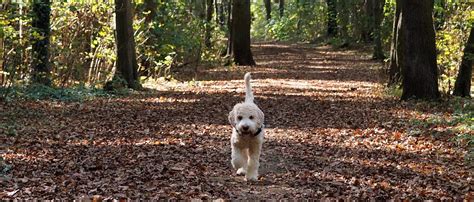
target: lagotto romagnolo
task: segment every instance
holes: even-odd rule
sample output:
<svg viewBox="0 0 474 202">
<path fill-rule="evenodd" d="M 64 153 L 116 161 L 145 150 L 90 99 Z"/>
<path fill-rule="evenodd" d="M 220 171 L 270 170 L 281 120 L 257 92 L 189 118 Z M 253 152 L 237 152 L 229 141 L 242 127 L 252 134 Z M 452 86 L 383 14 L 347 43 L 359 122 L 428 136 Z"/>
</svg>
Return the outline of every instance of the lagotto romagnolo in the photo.
<svg viewBox="0 0 474 202">
<path fill-rule="evenodd" d="M 232 111 L 228 115 L 229 122 L 233 126 L 231 140 L 231 144 L 232 152 L 231 156 L 232 158 L 231 162 L 234 169 L 237 169 L 237 174 L 244 174 L 246 180 L 257 180 L 258 178 L 259 160 L 264 139 L 265 130 L 264 129 L 264 114 L 260 108 L 254 103 L 254 98 L 250 82 L 251 78 L 251 73 L 246 73 L 244 77 L 245 83 L 245 100 L 243 103 L 239 103 L 234 106 Z"/>
</svg>

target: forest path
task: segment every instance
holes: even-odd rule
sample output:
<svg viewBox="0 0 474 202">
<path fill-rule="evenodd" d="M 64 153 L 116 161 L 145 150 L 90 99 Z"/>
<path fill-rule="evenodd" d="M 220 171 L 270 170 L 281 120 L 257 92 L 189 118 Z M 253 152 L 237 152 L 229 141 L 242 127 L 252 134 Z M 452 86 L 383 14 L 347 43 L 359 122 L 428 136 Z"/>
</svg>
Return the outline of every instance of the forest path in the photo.
<svg viewBox="0 0 474 202">
<path fill-rule="evenodd" d="M 337 197 L 422 198 L 461 197 L 473 191 L 472 183 L 473 173 L 464 161 L 466 150 L 457 146 L 442 135 L 416 134 L 411 119 L 425 119 L 434 114 L 449 114 L 449 109 L 438 109 L 428 105 L 415 106 L 384 95 L 379 72 L 381 64 L 370 60 L 369 54 L 355 50 L 336 50 L 330 47 L 318 47 L 309 44 L 257 43 L 252 47 L 258 67 L 214 68 L 200 71 L 194 83 L 175 82 L 160 84 L 157 90 L 120 98 L 101 98 L 79 103 L 66 103 L 47 101 L 19 103 L 13 106 L 0 106 L 6 117 L 14 117 L 19 135 L 13 136 L 0 135 L 5 151 L 3 155 L 12 168 L 0 185 L 5 191 L 16 191 L 14 197 L 29 197 L 54 198 L 88 196 L 106 197 L 217 198 L 248 199 L 310 197 Z M 253 73 L 252 83 L 257 103 L 265 113 L 267 132 L 261 162 L 261 176 L 258 182 L 245 182 L 242 176 L 236 176 L 230 164 L 230 137 L 231 129 L 226 117 L 234 104 L 243 101 L 243 74 L 248 71 Z M 177 75 L 182 79 L 187 75 Z"/>
</svg>

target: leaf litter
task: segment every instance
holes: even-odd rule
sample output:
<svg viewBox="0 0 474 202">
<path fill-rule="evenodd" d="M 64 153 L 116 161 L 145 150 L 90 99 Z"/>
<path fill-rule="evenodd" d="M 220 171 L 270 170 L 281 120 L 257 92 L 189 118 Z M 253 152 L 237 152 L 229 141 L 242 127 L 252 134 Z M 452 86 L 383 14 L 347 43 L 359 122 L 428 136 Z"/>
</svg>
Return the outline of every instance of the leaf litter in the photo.
<svg viewBox="0 0 474 202">
<path fill-rule="evenodd" d="M 251 199 L 268 199 L 338 197 L 392 199 L 452 199 L 460 197 L 473 200 L 473 170 L 465 160 L 467 149 L 449 140 L 452 134 L 447 133 L 445 138 L 438 138 L 415 126 L 409 121 L 439 114 L 449 117 L 452 111 L 449 107 L 425 107 L 414 102 L 402 102 L 383 93 L 383 80 L 380 76 L 381 64 L 371 60 L 366 52 L 357 50 L 338 50 L 327 46 L 317 47 L 309 44 L 257 43 L 253 49 L 258 66 L 204 69 L 200 70 L 194 83 L 163 82 L 153 86 L 146 92 L 119 98 L 99 98 L 82 102 L 26 101 L 0 106 L 0 122 L 9 124 L 8 119 L 15 119 L 16 135 L 7 135 L 5 131 L 1 131 L 2 156 L 11 168 L 0 180 L 0 197 L 5 198 L 34 198 L 53 199 L 87 197 L 95 199 L 142 198 Z M 230 164 L 230 139 L 231 128 L 227 121 L 227 114 L 234 104 L 243 101 L 243 74 L 248 71 L 252 72 L 256 103 L 265 111 L 267 132 L 261 160 L 260 179 L 256 182 L 245 182 L 241 176 L 236 176 Z M 176 76 L 181 80 L 191 80 L 190 74 L 183 71 Z"/>
</svg>

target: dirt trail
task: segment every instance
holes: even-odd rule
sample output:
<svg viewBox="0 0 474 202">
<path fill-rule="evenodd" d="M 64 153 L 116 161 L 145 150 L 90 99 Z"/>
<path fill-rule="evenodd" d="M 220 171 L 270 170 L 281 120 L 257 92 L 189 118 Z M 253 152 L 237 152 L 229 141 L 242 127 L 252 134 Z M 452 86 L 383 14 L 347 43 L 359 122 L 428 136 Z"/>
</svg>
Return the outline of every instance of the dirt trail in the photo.
<svg viewBox="0 0 474 202">
<path fill-rule="evenodd" d="M 4 114 L 14 115 L 18 126 L 18 135 L 14 137 L 0 135 L 1 140 L 5 146 L 5 160 L 13 166 L 6 179 L 1 182 L 2 190 L 17 191 L 16 197 L 58 198 L 88 196 L 112 197 L 189 198 L 220 198 L 247 199 L 331 197 L 422 198 L 464 197 L 473 192 L 472 181 L 473 174 L 464 161 L 465 149 L 457 147 L 453 142 L 427 135 L 410 136 L 410 118 L 449 113 L 449 109 L 435 109 L 406 103 L 384 96 L 379 72 L 380 64 L 372 61 L 364 51 L 334 49 L 305 44 L 262 44 L 252 46 L 258 67 L 218 68 L 200 71 L 194 84 L 169 83 L 147 93 L 121 98 L 102 98 L 81 103 L 61 103 L 48 101 L 20 103 L 14 106 L 0 106 Z M 261 163 L 261 179 L 257 182 L 246 182 L 231 169 L 229 139 L 231 128 L 227 122 L 227 114 L 235 103 L 243 101 L 243 74 L 248 71 L 252 72 L 255 99 L 266 115 L 267 134 Z"/>
</svg>

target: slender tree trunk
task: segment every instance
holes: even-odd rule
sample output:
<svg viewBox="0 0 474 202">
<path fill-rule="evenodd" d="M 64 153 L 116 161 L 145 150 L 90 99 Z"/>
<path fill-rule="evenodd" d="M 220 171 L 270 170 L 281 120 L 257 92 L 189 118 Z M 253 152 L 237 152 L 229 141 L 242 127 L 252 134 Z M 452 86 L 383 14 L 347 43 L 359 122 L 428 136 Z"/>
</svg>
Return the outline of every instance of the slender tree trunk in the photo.
<svg viewBox="0 0 474 202">
<path fill-rule="evenodd" d="M 232 56 L 233 52 L 233 27 L 232 23 L 233 19 L 233 6 L 232 6 L 234 0 L 228 0 L 227 3 L 227 25 L 228 29 L 227 36 L 228 34 L 227 51 L 227 56 Z M 234 1 L 238 1 L 240 0 L 236 0 Z"/>
<path fill-rule="evenodd" d="M 400 29 L 399 29 L 401 21 L 400 22 L 401 4 L 401 0 L 397 0 L 396 3 L 396 11 L 394 17 L 392 33 L 393 33 L 391 44 L 390 56 L 389 71 L 389 79 L 388 86 L 392 86 L 401 82 L 400 66 L 399 64 L 400 60 L 398 59 L 402 57 L 402 56 L 398 54 L 399 46 L 399 41 L 397 41 L 401 38 L 398 36 L 402 33 L 399 33 Z"/>
<path fill-rule="evenodd" d="M 373 41 L 374 35 L 373 37 L 374 25 L 374 14 L 375 16 L 374 10 L 375 12 L 374 6 L 379 0 L 366 0 L 364 1 L 363 10 L 363 16 L 362 21 L 363 25 L 362 36 L 362 40 L 367 43 Z"/>
<path fill-rule="evenodd" d="M 227 2 L 226 0 L 222 0 L 220 5 L 218 6 L 220 7 L 219 12 L 219 24 L 221 27 L 221 28 L 225 25 L 226 17 L 226 12 L 225 10 L 227 7 L 228 6 L 226 2 Z"/>
<path fill-rule="evenodd" d="M 377 0 L 374 2 L 373 9 L 373 15 L 374 13 L 373 20 L 373 25 L 374 47 L 373 58 L 376 59 L 384 59 L 385 57 L 384 53 L 383 52 L 382 42 L 381 29 L 381 25 L 383 18 L 383 10 L 385 2 L 385 0 Z"/>
<path fill-rule="evenodd" d="M 218 2 L 218 0 L 214 0 L 215 17 L 215 21 L 216 25 L 219 25 L 220 21 L 219 23 L 219 16 L 220 8 Z"/>
<path fill-rule="evenodd" d="M 401 17 L 402 22 L 400 27 L 403 31 L 402 39 L 403 65 L 401 69 L 403 76 L 403 91 L 401 99 L 404 100 L 412 98 L 421 99 L 436 99 L 440 97 L 438 86 L 438 73 L 436 59 L 435 33 L 432 15 L 434 4 L 434 0 L 402 0 Z"/>
<path fill-rule="evenodd" d="M 279 0 L 279 7 L 280 17 L 283 17 L 284 15 L 285 0 Z"/>
<path fill-rule="evenodd" d="M 250 37 L 251 20 L 250 11 L 250 0 L 233 0 L 232 17 L 232 37 L 233 41 L 232 43 L 234 58 L 234 62 L 239 65 L 255 65 L 255 61 L 254 61 L 250 47 L 250 42 L 251 44 Z"/>
<path fill-rule="evenodd" d="M 50 86 L 51 85 L 50 66 L 49 58 L 50 52 L 49 53 L 50 37 L 50 24 L 51 2 L 48 0 L 37 0 L 39 1 L 34 1 L 32 10 L 33 12 L 32 27 L 39 37 L 35 37 L 32 39 L 33 41 L 32 49 L 33 53 L 33 63 L 32 82 Z"/>
<path fill-rule="evenodd" d="M 121 78 L 125 80 L 129 88 L 137 89 L 140 87 L 138 79 L 136 53 L 134 36 L 133 25 L 133 16 L 132 5 L 131 0 L 115 0 L 116 24 L 117 60 L 117 69 L 115 73 L 114 78 Z"/>
<path fill-rule="evenodd" d="M 211 48 L 212 43 L 211 42 L 212 20 L 214 8 L 213 1 L 215 0 L 207 0 L 207 4 L 206 21 L 205 44 L 207 48 Z"/>
<path fill-rule="evenodd" d="M 327 16 L 328 20 L 327 29 L 327 34 L 329 37 L 333 37 L 337 35 L 337 13 L 336 0 L 327 0 Z"/>
<path fill-rule="evenodd" d="M 265 7 L 266 13 L 266 19 L 268 22 L 271 18 L 271 6 L 272 8 L 271 0 L 264 0 Z"/>
<path fill-rule="evenodd" d="M 455 84 L 453 95 L 458 96 L 466 97 L 470 97 L 471 85 L 472 73 L 472 69 L 474 57 L 474 24 L 471 24 L 471 29 L 470 34 L 468 40 L 465 45 L 464 52 L 464 53 Z"/>
</svg>

